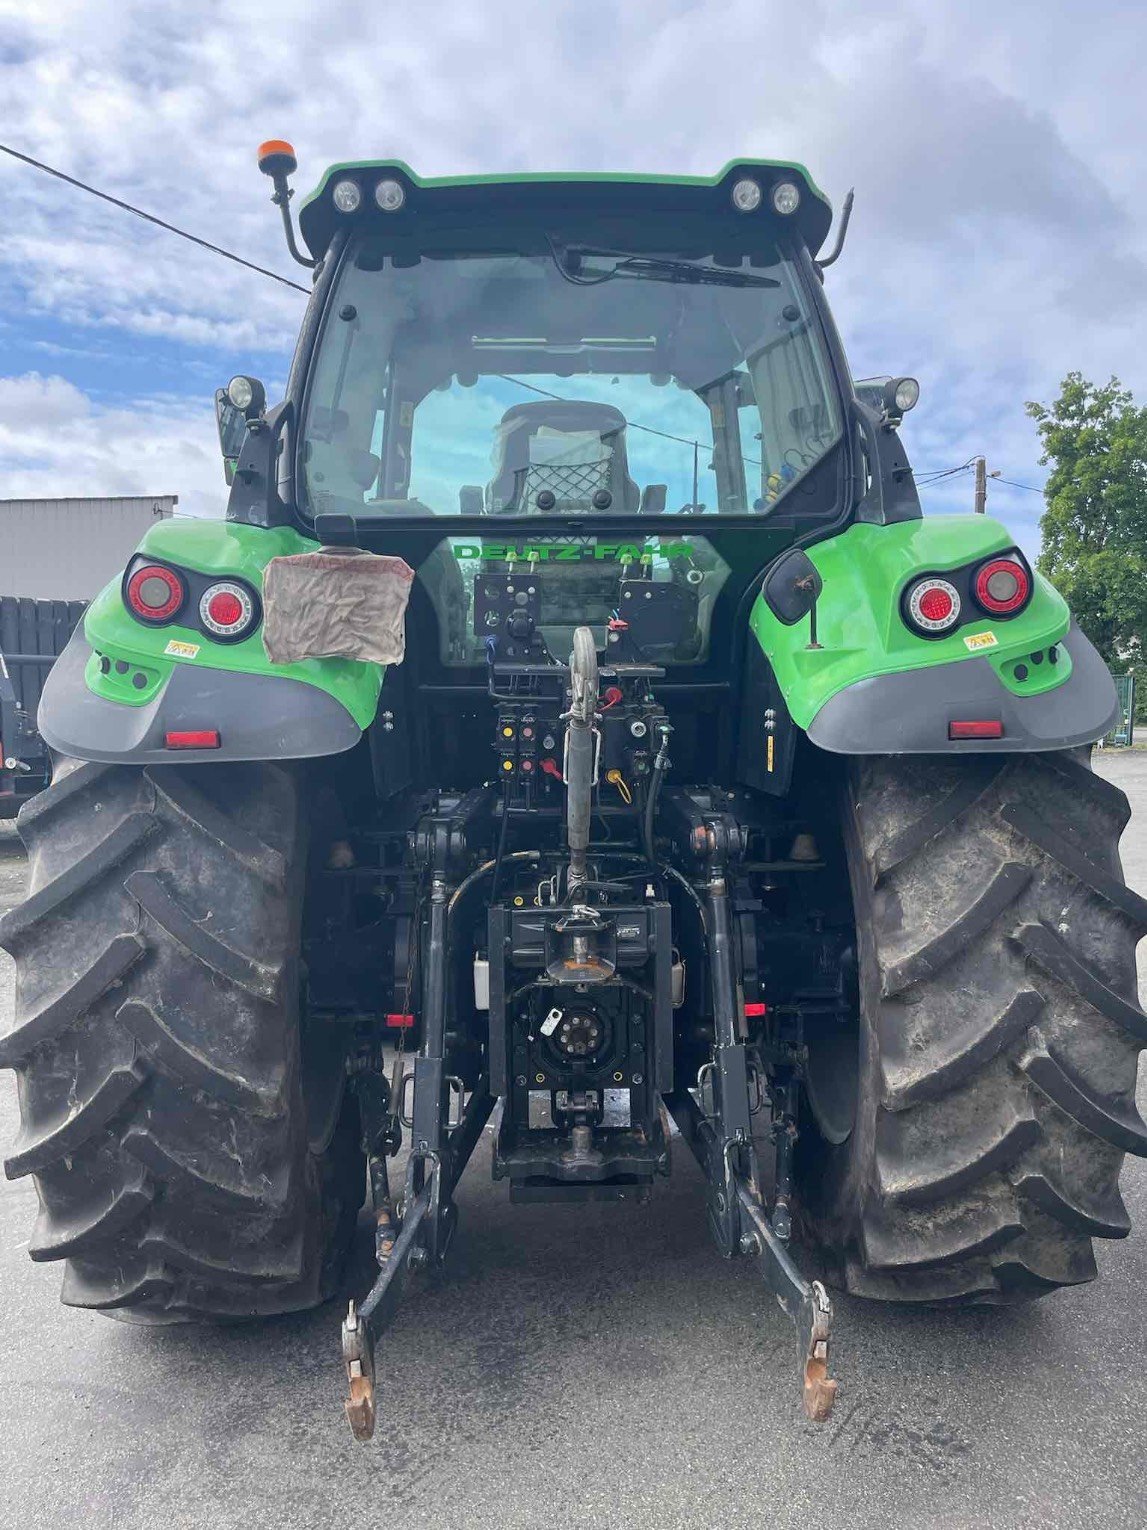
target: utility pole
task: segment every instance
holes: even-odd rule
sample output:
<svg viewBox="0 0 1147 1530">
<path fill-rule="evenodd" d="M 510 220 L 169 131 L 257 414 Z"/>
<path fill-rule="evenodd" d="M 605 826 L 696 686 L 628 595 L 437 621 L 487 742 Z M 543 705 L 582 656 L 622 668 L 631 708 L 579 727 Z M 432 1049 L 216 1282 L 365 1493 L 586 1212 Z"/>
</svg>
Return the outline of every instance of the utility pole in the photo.
<svg viewBox="0 0 1147 1530">
<path fill-rule="evenodd" d="M 974 513 L 984 514 L 986 510 L 986 462 L 984 456 L 979 456 L 974 459 L 975 474 Z"/>
</svg>

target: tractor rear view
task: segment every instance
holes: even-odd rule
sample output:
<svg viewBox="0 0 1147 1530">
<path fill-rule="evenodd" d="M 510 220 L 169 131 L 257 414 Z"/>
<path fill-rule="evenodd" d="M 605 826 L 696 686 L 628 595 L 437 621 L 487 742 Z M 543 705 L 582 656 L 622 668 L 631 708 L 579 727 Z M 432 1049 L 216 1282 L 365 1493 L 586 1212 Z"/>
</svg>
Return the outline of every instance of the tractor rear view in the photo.
<svg viewBox="0 0 1147 1530">
<path fill-rule="evenodd" d="M 143 1321 L 228 1318 L 297 1310 L 338 1294 L 359 1210 L 369 1192 L 379 1273 L 342 1324 L 351 1428 L 369 1437 L 386 1368 L 375 1346 L 412 1270 L 443 1261 L 456 1230 L 458 1179 L 493 1117 L 492 1169 L 514 1202 L 612 1200 L 619 1224 L 691 1150 L 705 1178 L 708 1230 L 723 1257 L 751 1258 L 797 1328 L 805 1409 L 829 1414 L 830 1286 L 889 1302 L 963 1304 L 1016 1302 L 1094 1277 L 1093 1239 L 1127 1234 L 1118 1181 L 1124 1153 L 1147 1151 L 1133 1093 L 1147 1022 L 1137 1003 L 1134 954 L 1147 906 L 1124 886 L 1117 853 L 1126 799 L 1090 773 L 1087 750 L 1116 710 L 1111 678 L 1061 601 L 999 524 L 984 517 L 923 517 L 897 427 L 919 393 L 910 377 L 854 385 L 823 293 L 830 208 L 800 166 L 741 161 L 711 180 L 562 176 L 430 181 L 393 162 L 336 166 L 300 211 L 301 249 L 288 210 L 289 145 L 261 150 L 293 251 L 315 280 L 284 402 L 268 410 L 256 379 L 236 377 L 219 403 L 232 484 L 226 521 L 158 524 L 90 610 L 47 682 L 39 726 L 60 760 L 53 787 L 22 812 L 31 894 L 0 926 L 19 973 L 18 1012 L 0 1059 L 18 1071 L 23 1127 L 6 1172 L 35 1175 L 41 1205 L 31 1256 L 65 1262 L 64 1301 Z"/>
</svg>

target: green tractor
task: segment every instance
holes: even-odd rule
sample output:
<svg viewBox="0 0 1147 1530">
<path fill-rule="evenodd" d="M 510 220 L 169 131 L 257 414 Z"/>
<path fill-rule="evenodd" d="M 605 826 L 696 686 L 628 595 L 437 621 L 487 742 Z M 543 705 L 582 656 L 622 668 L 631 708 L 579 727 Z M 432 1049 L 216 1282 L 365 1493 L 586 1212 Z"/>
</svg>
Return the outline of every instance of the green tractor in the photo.
<svg viewBox="0 0 1147 1530">
<path fill-rule="evenodd" d="M 0 1059 L 18 1072 L 22 1125 L 6 1173 L 34 1176 L 41 1206 L 30 1255 L 64 1262 L 63 1301 L 143 1322 L 230 1319 L 304 1309 L 339 1294 L 358 1216 L 369 1192 L 379 1274 L 342 1323 L 348 1418 L 361 1439 L 375 1423 L 376 1341 L 412 1271 L 444 1259 L 457 1222 L 455 1187 L 483 1132 L 511 1201 L 613 1200 L 619 1221 L 691 1149 L 705 1177 L 708 1228 L 723 1257 L 752 1259 L 798 1329 L 806 1411 L 830 1411 L 828 1286 L 897 1304 L 1011 1304 L 1095 1277 L 1092 1239 L 1128 1233 L 1118 1182 L 1124 1153 L 1147 1153 L 1133 1088 L 1147 1021 L 1137 1002 L 1134 954 L 1147 905 L 1125 887 L 1116 850 L 1128 803 L 1089 769 L 1089 745 L 1112 724 L 1116 694 L 1100 658 L 1001 524 L 980 515 L 924 517 L 897 428 L 919 392 L 911 377 L 854 383 L 824 295 L 830 205 L 799 165 L 743 160 L 711 179 L 569 175 L 422 179 L 396 161 L 335 166 L 291 223 L 289 144 L 261 150 L 294 255 L 314 277 L 284 401 L 269 409 L 257 380 L 239 376 L 217 399 L 231 486 L 226 520 L 158 522 L 87 615 L 47 681 L 38 722 L 57 760 L 53 786 L 21 812 L 31 892 L 0 928 L 18 969 L 17 1014 Z"/>
</svg>

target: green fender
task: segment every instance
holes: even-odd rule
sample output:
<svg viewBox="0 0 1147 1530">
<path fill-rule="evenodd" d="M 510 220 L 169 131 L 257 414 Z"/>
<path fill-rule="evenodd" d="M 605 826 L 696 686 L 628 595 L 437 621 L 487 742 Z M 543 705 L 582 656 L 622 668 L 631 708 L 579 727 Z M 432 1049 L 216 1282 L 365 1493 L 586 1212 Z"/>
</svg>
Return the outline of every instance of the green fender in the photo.
<svg viewBox="0 0 1147 1530">
<path fill-rule="evenodd" d="M 941 638 L 922 638 L 910 630 L 901 616 L 901 596 L 911 580 L 923 574 L 952 572 L 1016 545 L 1006 528 L 988 517 L 948 515 L 886 525 L 858 524 L 805 550 L 824 582 L 816 610 L 818 647 L 811 646 L 809 619 L 785 626 L 760 596 L 750 615 L 752 633 L 767 658 L 793 721 L 823 748 L 845 753 L 899 753 L 1062 748 L 1094 740 L 1110 725 L 1116 702 L 1113 682 L 1095 650 L 1074 625 L 1064 599 L 1037 573 L 1031 600 L 1019 616 L 1004 620 L 978 615 Z M 950 722 L 982 718 L 1003 723 L 1000 739 L 950 740 Z"/>
<path fill-rule="evenodd" d="M 163 743 L 167 731 L 210 728 L 220 732 L 221 747 L 208 752 L 182 751 L 179 757 L 188 760 L 296 758 L 338 752 L 352 746 L 374 718 L 385 668 L 343 658 L 315 658 L 287 664 L 273 664 L 264 651 L 260 627 L 248 638 L 231 644 L 212 641 L 191 619 L 155 628 L 138 623 L 126 610 L 118 577 L 91 602 L 82 624 L 49 677 L 41 703 L 39 726 L 51 748 L 81 758 L 148 763 L 172 760 Z M 274 557 L 317 550 L 319 544 L 286 527 L 266 529 L 227 521 L 181 518 L 155 522 L 141 541 L 137 552 L 201 575 L 243 578 L 261 594 L 265 566 Z"/>
</svg>

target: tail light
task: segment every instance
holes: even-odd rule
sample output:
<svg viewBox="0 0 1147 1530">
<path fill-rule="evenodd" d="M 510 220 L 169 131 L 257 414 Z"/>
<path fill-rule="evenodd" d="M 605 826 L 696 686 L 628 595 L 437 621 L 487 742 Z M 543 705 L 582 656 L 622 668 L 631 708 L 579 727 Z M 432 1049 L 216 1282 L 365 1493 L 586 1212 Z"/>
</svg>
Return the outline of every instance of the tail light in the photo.
<svg viewBox="0 0 1147 1530">
<path fill-rule="evenodd" d="M 1032 585 L 1031 577 L 1025 565 L 1014 556 L 1007 555 L 989 560 L 977 570 L 973 582 L 973 592 L 977 603 L 989 614 L 1002 617 L 1017 614 L 1026 603 L 1031 593 Z"/>
<path fill-rule="evenodd" d="M 131 572 L 124 585 L 124 599 L 131 613 L 139 620 L 147 624 L 160 625 L 172 621 L 182 608 L 186 598 L 186 587 L 178 574 L 168 567 L 157 564 L 142 564 Z"/>
<path fill-rule="evenodd" d="M 922 635 L 935 636 L 950 630 L 960 620 L 961 598 L 955 586 L 946 579 L 933 576 L 920 579 L 910 586 L 905 597 L 905 615 L 909 625 Z"/>
<path fill-rule="evenodd" d="M 260 619 L 255 597 L 245 585 L 232 581 L 212 583 L 203 593 L 199 602 L 199 618 L 205 630 L 219 641 L 236 641 L 248 635 Z"/>
</svg>

